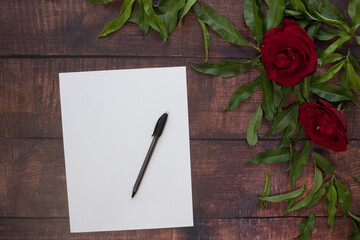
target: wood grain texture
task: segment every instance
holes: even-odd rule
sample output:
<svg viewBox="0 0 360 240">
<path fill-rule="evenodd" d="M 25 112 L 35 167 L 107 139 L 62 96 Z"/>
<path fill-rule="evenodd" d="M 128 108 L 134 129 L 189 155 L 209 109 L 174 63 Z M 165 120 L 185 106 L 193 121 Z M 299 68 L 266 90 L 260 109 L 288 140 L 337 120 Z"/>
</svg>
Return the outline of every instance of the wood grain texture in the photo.
<svg viewBox="0 0 360 240">
<path fill-rule="evenodd" d="M 118 239 L 127 240 L 143 239 L 172 240 L 207 240 L 211 239 L 222 240 L 257 239 L 269 239 L 284 240 L 295 239 L 299 237 L 298 224 L 302 219 L 289 217 L 288 218 L 240 219 L 197 219 L 194 223 L 194 227 L 188 228 L 165 229 L 101 232 L 89 233 L 69 233 L 69 221 L 65 219 L 0 219 L 0 239 L 16 239 L 20 240 L 27 239 L 46 239 L 93 240 L 103 239 L 112 240 Z M 332 240 L 347 239 L 345 238 L 352 235 L 352 228 L 349 219 L 345 219 L 341 217 L 336 217 L 334 228 L 330 231 L 328 230 L 326 217 L 317 217 L 316 224 L 311 239 Z"/>
<path fill-rule="evenodd" d="M 266 204 L 266 209 L 260 208 L 257 199 L 263 190 L 265 182 L 264 166 L 260 166 L 246 163 L 249 158 L 277 145 L 274 141 L 261 141 L 257 147 L 249 147 L 245 141 L 215 141 L 191 140 L 191 154 L 194 219 L 203 218 L 210 219 L 224 218 L 228 219 L 250 217 L 283 217 L 285 204 L 281 203 Z M 0 217 L 68 217 L 68 212 L 62 139 L 44 140 L 5 139 L 0 141 L 0 201 L 1 205 L 0 212 Z M 353 198 L 351 209 L 355 214 L 360 214 L 360 184 L 351 176 L 360 173 L 360 162 L 354 161 L 360 153 L 360 141 L 352 141 L 347 153 L 335 154 L 315 146 L 316 150 L 328 156 L 337 171 L 336 175 L 340 182 L 347 186 L 352 194 Z M 266 166 L 271 176 L 271 195 L 281 194 L 290 191 L 288 173 L 283 171 L 289 167 L 287 162 Z M 305 183 L 307 191 L 311 190 L 314 173 L 313 163 L 309 163 L 304 169 L 303 176 L 297 181 L 296 189 Z M 320 204 L 315 205 L 312 209 L 317 216 L 326 216 L 325 200 Z M 292 216 L 307 216 L 308 210 L 288 214 Z M 338 215 L 343 215 L 339 210 Z"/>
<path fill-rule="evenodd" d="M 228 100 L 235 90 L 241 85 L 253 81 L 259 74 L 259 69 L 255 68 L 240 76 L 228 78 L 216 77 L 196 72 L 189 66 L 189 62 L 193 62 L 198 59 L 185 58 L 62 58 L 34 58 L 12 58 L 8 59 L 0 59 L 0 110 L 0 137 L 35 138 L 62 138 L 58 72 L 121 69 L 149 67 L 187 66 L 188 94 L 190 135 L 192 139 L 245 139 L 247 124 L 261 101 L 262 97 L 260 89 L 250 98 L 244 101 L 239 108 L 231 112 L 225 113 L 219 111 L 227 107 Z M 348 122 L 348 134 L 351 139 L 360 139 L 360 124 L 355 124 L 360 117 L 360 113 L 351 102 L 344 104 L 346 110 L 345 115 Z M 266 122 L 260 130 L 261 135 L 270 128 Z M 280 135 L 268 138 L 281 139 Z M 141 105 L 136 107 L 141 109 Z"/>
<path fill-rule="evenodd" d="M 204 57 L 205 53 L 201 28 L 196 20 L 195 14 L 191 12 L 185 19 L 180 31 L 177 27 L 167 43 L 162 42 L 159 34 L 151 30 L 145 40 L 139 27 L 132 23 L 125 24 L 124 28 L 108 37 L 100 39 L 95 38 L 101 31 L 104 25 L 119 14 L 122 1 L 118 1 L 104 6 L 88 3 L 84 0 L 50 1 L 43 0 L 23 1 L 14 1 L 8 0 L 0 5 L 1 18 L 0 33 L 0 56 L 19 55 L 48 55 L 75 56 L 81 55 L 100 56 L 158 56 L 167 57 L 171 56 Z M 210 6 L 229 19 L 247 40 L 252 40 L 251 32 L 245 24 L 242 14 L 242 1 L 234 0 L 221 0 L 215 1 L 204 0 L 199 1 Z M 232 57 L 239 58 L 251 58 L 257 51 L 247 46 L 236 46 L 227 42 L 219 37 L 214 31 L 210 30 L 210 56 L 215 57 L 228 58 Z M 360 57 L 360 50 L 354 39 L 350 44 L 356 57 Z M 341 9 L 347 9 L 347 1 L 331 1 Z M 319 50 L 323 50 L 327 45 L 319 41 L 317 45 Z M 348 45 L 343 48 L 348 49 Z"/>
</svg>

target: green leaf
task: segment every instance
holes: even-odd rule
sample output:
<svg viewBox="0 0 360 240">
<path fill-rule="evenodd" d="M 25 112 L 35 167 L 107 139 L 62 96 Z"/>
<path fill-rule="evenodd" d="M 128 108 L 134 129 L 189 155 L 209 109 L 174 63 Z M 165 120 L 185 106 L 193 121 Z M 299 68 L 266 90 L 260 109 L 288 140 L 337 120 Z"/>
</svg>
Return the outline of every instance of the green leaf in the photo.
<svg viewBox="0 0 360 240">
<path fill-rule="evenodd" d="M 302 187 L 295 191 L 291 192 L 285 194 L 272 196 L 264 197 L 259 198 L 260 200 L 270 202 L 277 202 L 286 201 L 299 197 L 305 190 L 305 186 L 302 186 Z"/>
<path fill-rule="evenodd" d="M 307 34 L 314 40 L 315 40 L 317 33 L 321 24 L 321 22 L 314 22 L 310 23 L 310 25 L 307 30 Z"/>
<path fill-rule="evenodd" d="M 258 43 L 262 42 L 263 34 L 262 24 L 262 20 L 259 15 L 259 11 L 260 9 L 258 5 L 257 4 L 257 0 L 244 0 L 243 5 L 244 10 L 243 13 L 245 21 L 245 22 L 250 28 L 252 32 L 252 34 L 254 38 Z"/>
<path fill-rule="evenodd" d="M 308 208 L 320 201 L 321 199 L 325 194 L 327 188 L 329 184 L 329 182 L 328 182 L 324 184 L 323 184 L 319 190 L 314 194 L 313 195 L 309 204 L 305 207 L 303 208 Z"/>
<path fill-rule="evenodd" d="M 205 48 L 205 57 L 206 55 L 205 62 L 209 61 L 208 60 L 208 53 L 209 45 L 210 35 L 205 24 L 199 19 L 197 19 L 199 22 L 203 31 L 204 42 Z"/>
<path fill-rule="evenodd" d="M 348 90 L 351 90 L 352 86 L 353 86 L 350 79 L 349 78 L 347 71 L 347 67 L 346 65 L 348 64 L 346 60 L 345 62 L 344 71 L 342 72 L 340 82 L 340 86 Z"/>
<path fill-rule="evenodd" d="M 295 142 L 300 140 L 305 137 L 306 133 L 305 135 L 305 131 L 302 125 L 303 124 L 300 124 L 298 133 L 294 136 L 293 141 Z"/>
<path fill-rule="evenodd" d="M 265 207 L 262 200 L 260 200 L 260 198 L 267 197 L 269 195 L 270 191 L 270 177 L 268 172 L 266 168 L 265 167 L 266 176 L 266 180 L 264 189 L 263 193 L 259 199 L 258 198 L 259 203 L 262 208 L 266 208 Z"/>
<path fill-rule="evenodd" d="M 348 6 L 348 13 L 351 18 L 353 22 L 353 26 L 352 27 L 354 31 L 360 26 L 360 1 L 358 0 L 350 0 Z"/>
<path fill-rule="evenodd" d="M 313 151 L 312 156 L 317 166 L 319 166 L 325 173 L 330 174 L 334 174 L 334 170 L 331 164 L 328 160 L 327 158 L 326 158 L 322 155 L 318 153 L 314 152 Z"/>
<path fill-rule="evenodd" d="M 309 239 L 309 238 L 312 234 L 315 224 L 315 217 L 313 213 L 311 212 L 310 212 L 307 218 L 303 219 L 299 224 L 300 238 L 300 240 L 305 240 Z"/>
<path fill-rule="evenodd" d="M 321 56 L 324 55 L 320 53 L 320 54 L 318 53 L 319 58 L 318 59 L 318 63 L 319 65 L 323 65 L 335 62 L 343 59 L 345 57 L 339 53 L 333 53 L 329 54 L 325 57 Z"/>
<path fill-rule="evenodd" d="M 223 110 L 224 111 L 231 111 L 235 109 L 239 106 L 241 102 L 248 98 L 255 92 L 258 87 L 260 80 L 259 78 L 256 78 L 254 82 L 249 84 L 243 85 L 236 90 L 231 97 L 229 101 L 229 105 L 227 109 Z"/>
<path fill-rule="evenodd" d="M 208 25 L 224 39 L 232 43 L 239 45 L 247 45 L 250 43 L 244 39 L 236 29 L 232 23 L 227 19 L 213 10 L 211 8 L 199 3 L 196 3 L 193 8 L 198 18 L 199 18 L 205 23 Z"/>
<path fill-rule="evenodd" d="M 295 202 L 293 206 L 286 211 L 288 212 L 304 209 L 308 207 L 309 207 L 310 204 L 313 198 L 313 195 L 321 188 L 323 179 L 321 171 L 315 167 L 315 176 L 312 189 L 311 190 L 307 196 L 303 199 L 297 202 Z"/>
<path fill-rule="evenodd" d="M 356 58 L 349 52 L 348 55 L 348 59 L 352 65 L 355 71 L 359 70 L 360 66 Z"/>
<path fill-rule="evenodd" d="M 177 23 L 177 18 L 179 10 L 184 6 L 185 2 L 185 0 L 172 0 L 169 6 L 168 7 L 164 17 L 164 20 L 167 31 L 169 35 L 172 33 Z"/>
<path fill-rule="evenodd" d="M 186 3 L 181 15 L 179 22 L 179 28 L 180 28 L 182 20 L 187 14 L 189 11 L 193 6 L 196 2 L 196 0 L 188 0 Z"/>
<path fill-rule="evenodd" d="M 142 31 L 143 31 L 145 37 L 148 32 L 150 27 L 149 22 L 149 20 L 147 14 L 145 12 L 144 5 L 144 1 L 146 0 L 138 0 L 139 4 L 139 26 Z"/>
<path fill-rule="evenodd" d="M 285 86 L 280 84 L 279 84 L 273 81 L 272 80 L 273 90 L 273 96 L 274 100 L 273 98 L 274 108 L 277 109 L 279 107 L 282 100 L 283 94 L 283 87 L 281 86 Z"/>
<path fill-rule="evenodd" d="M 293 162 L 290 169 L 290 180 L 291 188 L 293 188 L 295 184 L 295 181 L 301 176 L 303 169 L 307 162 L 309 157 L 310 142 L 311 141 L 307 140 L 304 145 L 303 149 L 294 156 Z"/>
<path fill-rule="evenodd" d="M 302 94 L 302 93 L 299 83 L 298 85 L 294 85 L 293 88 L 293 93 L 295 97 L 297 102 L 301 104 L 306 102 L 306 100 Z"/>
<path fill-rule="evenodd" d="M 316 80 L 316 82 L 318 82 L 322 83 L 327 81 L 331 79 L 343 66 L 345 62 L 345 60 L 343 60 L 334 65 L 330 67 L 328 71 L 321 76 L 321 77 Z"/>
<path fill-rule="evenodd" d="M 121 28 L 129 18 L 131 14 L 132 10 L 132 5 L 133 7 L 134 0 L 124 0 L 119 16 L 110 22 L 105 25 L 102 31 L 97 37 L 103 37 Z"/>
<path fill-rule="evenodd" d="M 161 18 L 156 14 L 154 13 L 152 5 L 152 0 L 143 0 L 144 4 L 144 10 L 148 17 L 149 23 L 149 24 L 155 31 L 159 32 L 163 41 L 166 41 L 168 36 L 168 33 L 165 24 Z"/>
<path fill-rule="evenodd" d="M 270 80 L 267 76 L 266 71 L 263 65 L 260 65 L 261 73 L 261 89 L 263 93 L 263 102 L 262 106 L 265 114 L 265 118 L 269 121 L 272 121 L 274 117 L 275 109 L 273 93 L 273 89 L 272 80 Z"/>
<path fill-rule="evenodd" d="M 350 213 L 349 212 L 349 211 L 351 203 L 351 196 L 349 190 L 336 179 L 335 180 L 335 185 L 338 195 L 339 202 L 340 202 L 342 206 L 342 210 L 345 216 Z"/>
<path fill-rule="evenodd" d="M 282 89 L 282 97 L 281 101 L 279 105 L 281 107 L 283 106 L 290 95 L 291 95 L 292 91 L 292 87 L 290 86 L 281 85 Z"/>
<path fill-rule="evenodd" d="M 267 12 L 266 21 L 266 29 L 268 30 L 272 28 L 276 27 L 282 23 L 285 6 L 284 0 L 272 0 L 268 10 Z"/>
<path fill-rule="evenodd" d="M 352 176 L 355 178 L 360 182 L 360 176 Z"/>
<path fill-rule="evenodd" d="M 283 111 L 278 114 L 275 120 L 270 129 L 269 134 L 273 135 L 279 133 L 285 129 L 290 123 L 296 114 L 298 113 L 299 105 L 298 103 L 295 103 L 290 106 L 290 107 Z"/>
<path fill-rule="evenodd" d="M 227 77 L 231 77 L 236 76 L 247 71 L 256 65 L 260 56 L 258 56 L 246 62 L 230 61 L 231 60 L 220 61 L 216 63 L 206 64 L 200 65 L 190 64 L 195 70 L 204 73 L 218 76 Z"/>
<path fill-rule="evenodd" d="M 360 91 L 360 78 L 356 73 L 354 69 L 352 64 L 348 61 L 346 65 L 346 71 L 351 82 L 354 87 L 355 90 Z"/>
<path fill-rule="evenodd" d="M 355 220 L 360 223 L 360 217 L 359 217 L 355 215 L 350 212 L 349 211 L 349 215 Z"/>
<path fill-rule="evenodd" d="M 260 127 L 262 122 L 263 113 L 261 104 L 260 104 L 253 116 L 250 120 L 248 124 L 246 136 L 248 144 L 252 146 L 255 145 L 256 145 L 258 137 L 257 134 L 256 134 Z"/>
<path fill-rule="evenodd" d="M 329 229 L 331 229 L 334 224 L 336 211 L 337 211 L 337 206 L 336 208 L 337 202 L 337 192 L 333 184 L 333 181 L 331 181 L 328 188 L 327 198 L 326 205 L 328 212 L 328 221 Z"/>
<path fill-rule="evenodd" d="M 302 13 L 306 12 L 306 8 L 302 1 L 300 0 L 290 0 L 291 3 L 295 10 Z"/>
<path fill-rule="evenodd" d="M 316 36 L 316 38 L 322 41 L 327 41 L 332 39 L 336 37 L 336 36 L 340 36 L 340 37 L 348 35 L 347 33 L 341 30 L 331 29 L 322 29 L 320 30 L 319 30 Z"/>
<path fill-rule="evenodd" d="M 355 37 L 357 41 L 358 45 L 360 45 L 360 36 L 355 36 Z"/>
<path fill-rule="evenodd" d="M 106 4 L 113 1 L 114 0 L 86 0 L 87 2 L 99 4 Z"/>
<path fill-rule="evenodd" d="M 328 101 L 333 102 L 338 102 L 348 100 L 350 100 L 356 103 L 356 96 L 350 91 L 344 88 L 337 85 L 324 83 L 317 83 L 313 82 L 311 85 L 310 90 L 317 95 L 322 98 L 323 98 Z"/>
<path fill-rule="evenodd" d="M 307 101 L 309 101 L 310 91 L 310 87 L 312 79 L 313 74 L 312 76 L 306 78 L 299 84 L 300 86 L 301 91 L 303 98 Z"/>
<path fill-rule="evenodd" d="M 250 159 L 249 158 L 248 163 L 259 164 L 275 164 L 273 163 L 288 161 L 290 158 L 290 151 L 287 147 L 286 149 L 272 149 L 268 150 L 263 154 L 256 155 Z"/>
<path fill-rule="evenodd" d="M 351 39 L 351 36 L 345 36 L 341 37 L 331 44 L 324 52 L 323 56 L 326 57 L 331 54 L 335 52 L 334 51 L 338 48 L 341 48 L 344 43 Z"/>
<path fill-rule="evenodd" d="M 290 139 L 293 135 L 297 127 L 298 123 L 298 118 L 299 112 L 297 112 L 294 116 L 290 123 L 285 129 L 283 133 L 284 138 L 283 139 L 279 144 L 278 147 L 283 147 L 284 145 L 290 141 Z"/>
</svg>

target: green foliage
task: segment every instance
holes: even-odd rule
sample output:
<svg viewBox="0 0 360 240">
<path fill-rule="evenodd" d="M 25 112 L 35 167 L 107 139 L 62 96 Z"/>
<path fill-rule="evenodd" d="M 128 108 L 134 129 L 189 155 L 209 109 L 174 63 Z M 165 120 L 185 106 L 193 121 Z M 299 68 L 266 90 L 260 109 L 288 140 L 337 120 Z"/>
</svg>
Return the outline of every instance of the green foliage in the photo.
<svg viewBox="0 0 360 240">
<path fill-rule="evenodd" d="M 351 203 L 351 196 L 349 190 L 336 179 L 334 179 L 334 184 L 336 188 L 337 193 L 338 193 L 339 202 L 340 202 L 342 206 L 342 210 L 345 216 L 349 214 L 349 211 Z"/>
<path fill-rule="evenodd" d="M 114 0 L 86 0 L 87 2 L 99 4 L 106 4 L 113 1 Z"/>
<path fill-rule="evenodd" d="M 220 61 L 216 63 L 198 65 L 192 64 L 190 64 L 194 69 L 200 72 L 213 75 L 225 77 L 231 77 L 236 76 L 247 71 L 253 67 L 258 63 L 259 56 L 254 58 L 249 61 L 245 62 L 232 61 L 230 60 Z"/>
<path fill-rule="evenodd" d="M 188 0 L 186 3 L 181 15 L 179 22 L 179 28 L 180 28 L 182 20 L 188 13 L 193 6 L 196 2 L 196 0 Z"/>
<path fill-rule="evenodd" d="M 326 158 L 322 155 L 318 153 L 314 152 L 313 151 L 312 156 L 317 166 L 321 168 L 325 173 L 330 174 L 334 174 L 334 170 L 331 164 L 328 160 L 327 158 Z"/>
<path fill-rule="evenodd" d="M 329 229 L 331 229 L 334 224 L 336 212 L 337 210 L 337 205 L 338 197 L 336 189 L 333 183 L 333 179 L 331 179 L 327 191 L 327 198 L 326 205 L 328 212 L 328 221 Z"/>
<path fill-rule="evenodd" d="M 105 25 L 102 31 L 98 36 L 99 37 L 103 37 L 121 28 L 129 18 L 131 14 L 132 10 L 132 5 L 133 7 L 134 0 L 124 0 L 121 11 L 118 17 L 113 20 Z"/>
<path fill-rule="evenodd" d="M 278 162 L 282 162 L 290 160 L 290 149 L 288 148 L 284 149 L 271 149 L 262 154 L 256 155 L 250 159 L 249 158 L 248 163 L 259 164 L 273 164 Z"/>
<path fill-rule="evenodd" d="M 286 201 L 290 200 L 295 199 L 301 195 L 305 190 L 305 186 L 302 186 L 302 187 L 295 191 L 284 194 L 272 196 L 262 197 L 259 198 L 260 200 L 270 202 L 279 202 Z"/>
<path fill-rule="evenodd" d="M 262 122 L 263 112 L 261 105 L 262 104 L 260 104 L 253 116 L 250 120 L 248 124 L 246 136 L 248 144 L 252 146 L 255 145 L 256 145 L 258 137 L 257 134 L 256 134 L 260 127 Z"/>
<path fill-rule="evenodd" d="M 303 169 L 303 168 L 306 164 L 308 160 L 309 156 L 310 145 L 310 141 L 308 140 L 306 141 L 305 141 L 303 149 L 300 152 L 296 153 L 293 159 L 293 161 L 290 167 L 290 179 L 291 189 L 294 187 L 295 183 L 296 180 L 301 176 Z"/>
<path fill-rule="evenodd" d="M 235 109 L 239 106 L 241 102 L 248 98 L 255 92 L 258 87 L 260 81 L 259 78 L 255 78 L 257 79 L 252 83 L 244 85 L 243 85 L 236 90 L 231 97 L 229 101 L 229 105 L 227 109 L 223 110 L 224 112 L 229 111 L 231 111 Z"/>
<path fill-rule="evenodd" d="M 263 23 L 261 18 L 259 17 L 264 14 L 263 13 L 263 12 L 259 13 L 259 11 L 262 11 L 262 7 L 258 5 L 258 1 L 256 0 L 244 0 L 243 5 L 244 10 L 243 13 L 245 21 L 245 22 L 250 28 L 252 32 L 254 38 L 258 43 L 262 42 L 263 34 Z"/>
<path fill-rule="evenodd" d="M 268 8 L 269 6 L 269 8 L 267 12 L 266 19 L 266 30 L 268 30 L 277 26 L 281 24 L 283 20 L 284 11 L 285 7 L 285 1 L 283 0 L 269 0 Z"/>
<path fill-rule="evenodd" d="M 203 31 L 204 40 L 205 50 L 205 62 L 209 61 L 208 60 L 208 51 L 209 47 L 210 35 L 206 26 L 199 18 L 198 21 L 199 22 L 201 27 Z"/>
<path fill-rule="evenodd" d="M 322 98 L 328 101 L 333 102 L 339 102 L 343 101 L 350 100 L 356 103 L 356 96 L 350 91 L 340 86 L 333 84 L 321 83 L 317 83 L 313 82 L 311 85 L 310 90 L 317 95 Z"/>
<path fill-rule="evenodd" d="M 266 168 L 265 167 L 266 179 L 265 185 L 263 193 L 259 199 L 258 198 L 259 203 L 262 208 L 266 208 L 265 207 L 263 203 L 263 200 L 260 199 L 266 197 L 270 194 L 270 177 L 268 172 Z"/>
<path fill-rule="evenodd" d="M 298 227 L 299 227 L 300 236 L 300 240 L 305 240 L 309 239 L 309 238 L 312 234 L 313 230 L 315 226 L 315 217 L 313 213 L 311 211 L 308 216 L 300 222 Z"/>
<path fill-rule="evenodd" d="M 290 106 L 290 107 L 283 111 L 279 113 L 271 126 L 271 128 L 269 132 L 269 134 L 273 135 L 281 132 L 290 124 L 296 114 L 298 114 L 299 104 L 297 103 L 295 103 Z"/>
<path fill-rule="evenodd" d="M 228 41 L 237 45 L 249 45 L 249 42 L 244 39 L 236 29 L 232 23 L 227 19 L 212 9 L 211 8 L 199 3 L 196 3 L 193 7 L 194 10 L 198 18 L 208 25 L 224 39 Z"/>
</svg>

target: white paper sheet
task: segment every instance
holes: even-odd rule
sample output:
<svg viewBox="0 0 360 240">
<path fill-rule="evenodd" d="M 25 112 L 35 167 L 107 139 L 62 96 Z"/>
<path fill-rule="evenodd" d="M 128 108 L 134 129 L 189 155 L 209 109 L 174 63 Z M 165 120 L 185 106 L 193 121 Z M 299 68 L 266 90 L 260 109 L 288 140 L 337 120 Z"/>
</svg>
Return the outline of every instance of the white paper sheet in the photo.
<svg viewBox="0 0 360 240">
<path fill-rule="evenodd" d="M 187 97 L 186 67 L 100 71 L 67 73 L 60 73 L 60 90 L 65 160 L 70 222 L 71 232 L 105 231 L 193 226 L 192 199 Z M 168 110 L 169 116 L 164 131 L 157 144 L 138 191 L 133 200 L 131 196 L 133 187 L 152 139 L 152 134 L 158 118 Z"/>
</svg>

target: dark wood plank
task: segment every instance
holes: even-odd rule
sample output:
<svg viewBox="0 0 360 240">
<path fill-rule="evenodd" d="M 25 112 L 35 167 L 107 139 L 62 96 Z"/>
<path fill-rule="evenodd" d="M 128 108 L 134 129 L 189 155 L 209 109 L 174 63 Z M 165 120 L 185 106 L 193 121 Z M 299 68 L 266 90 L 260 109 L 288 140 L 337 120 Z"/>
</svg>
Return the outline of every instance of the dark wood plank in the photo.
<svg viewBox="0 0 360 240">
<path fill-rule="evenodd" d="M 101 55 L 114 56 L 171 56 L 204 57 L 204 52 L 202 32 L 193 12 L 186 17 L 181 29 L 176 28 L 168 43 L 163 43 L 158 33 L 152 30 L 145 39 L 137 25 L 130 23 L 126 24 L 122 30 L 112 34 L 108 37 L 101 39 L 96 38 L 97 34 L 101 31 L 104 25 L 119 14 L 122 1 L 116 1 L 115 3 L 104 6 L 88 3 L 84 0 L 51 1 L 35 0 L 31 2 L 7 0 L 0 5 L 0 12 L 2 13 L 0 29 L 2 35 L 0 39 L 0 56 L 17 55 L 86 55 L 97 56 Z M 234 0 L 219 0 L 215 2 L 210 0 L 202 0 L 201 2 L 210 6 L 229 19 L 247 40 L 252 40 L 250 29 L 244 23 L 242 1 Z M 223 40 L 214 32 L 210 30 L 211 37 L 210 44 L 210 56 L 227 58 L 231 57 L 251 58 L 258 52 L 250 47 L 232 45 Z M 348 1 L 331 1 L 345 12 L 345 16 Z M 360 57 L 360 50 L 354 39 L 350 45 L 356 57 Z M 325 45 L 318 41 L 317 45 L 319 50 L 324 49 Z M 343 48 L 348 50 L 348 45 Z"/>
<path fill-rule="evenodd" d="M 191 240 L 195 239 L 199 240 L 218 239 L 216 240 L 261 239 L 273 239 L 282 240 L 295 239 L 299 237 L 298 224 L 302 219 L 289 217 L 288 218 L 240 219 L 197 219 L 194 223 L 194 227 L 169 229 L 146 230 L 101 232 L 91 233 L 69 233 L 69 221 L 66 219 L 10 219 L 6 218 L 0 219 L 0 239 L 67 239 L 76 240 L 85 239 L 89 240 L 102 239 L 114 240 L 117 239 L 129 240 L 140 239 L 152 239 L 167 240 L 172 239 L 176 240 L 187 239 Z M 334 228 L 329 232 L 326 217 L 318 217 L 312 237 L 309 239 L 321 239 L 332 240 L 345 239 L 353 234 L 350 220 L 339 217 L 336 218 Z"/>
<path fill-rule="evenodd" d="M 49 138 L 61 138 L 62 136 L 58 79 L 58 72 L 81 71 L 149 67 L 161 67 L 187 65 L 188 91 L 190 133 L 191 138 L 212 139 L 245 139 L 247 124 L 262 98 L 259 90 L 251 98 L 243 102 L 240 108 L 232 112 L 224 113 L 218 111 L 225 108 L 232 93 L 241 85 L 253 81 L 259 73 L 257 67 L 237 77 L 227 78 L 216 77 L 199 73 L 195 71 L 189 66 L 189 62 L 193 62 L 197 59 L 181 58 L 76 58 L 53 58 L 47 59 L 39 58 L 35 59 L 27 58 L 22 59 L 12 58 L 8 59 L 0 59 L 0 109 L 0 137 Z M 348 134 L 351 139 L 360 139 L 360 125 L 355 124 L 360 117 L 360 112 L 356 110 L 355 105 L 346 102 L 345 106 L 347 110 L 345 114 L 349 124 Z M 265 124 L 259 132 L 264 133 L 268 130 L 269 126 Z M 275 136 L 277 140 L 282 136 Z"/>
<path fill-rule="evenodd" d="M 249 147 L 245 141 L 215 141 L 191 140 L 191 154 L 194 218 L 213 218 L 270 217 L 283 217 L 285 204 L 266 204 L 266 209 L 260 208 L 256 199 L 262 193 L 265 182 L 264 166 L 259 166 L 245 163 L 250 157 L 276 145 L 275 141 L 261 141 L 257 147 Z M 68 213 L 62 139 L 43 140 L 3 139 L 0 142 L 0 201 L 1 205 L 0 212 L 0 217 L 67 217 Z M 360 214 L 360 184 L 351 176 L 360 173 L 360 161 L 354 161 L 360 154 L 360 141 L 352 141 L 347 153 L 335 153 L 323 151 L 331 160 L 336 170 L 336 176 L 344 185 L 348 187 L 353 196 L 352 211 L 356 214 Z M 283 171 L 288 167 L 288 163 L 280 163 L 272 166 L 266 166 L 271 176 L 271 195 L 281 194 L 290 191 L 288 173 Z M 297 182 L 296 189 L 305 182 L 308 192 L 312 187 L 314 167 L 310 162 L 304 169 L 303 177 Z M 327 212 L 324 203 L 315 205 L 312 209 L 317 216 L 326 216 Z M 307 216 L 307 211 L 293 213 L 289 216 Z M 339 216 L 343 214 L 339 211 Z"/>
</svg>

